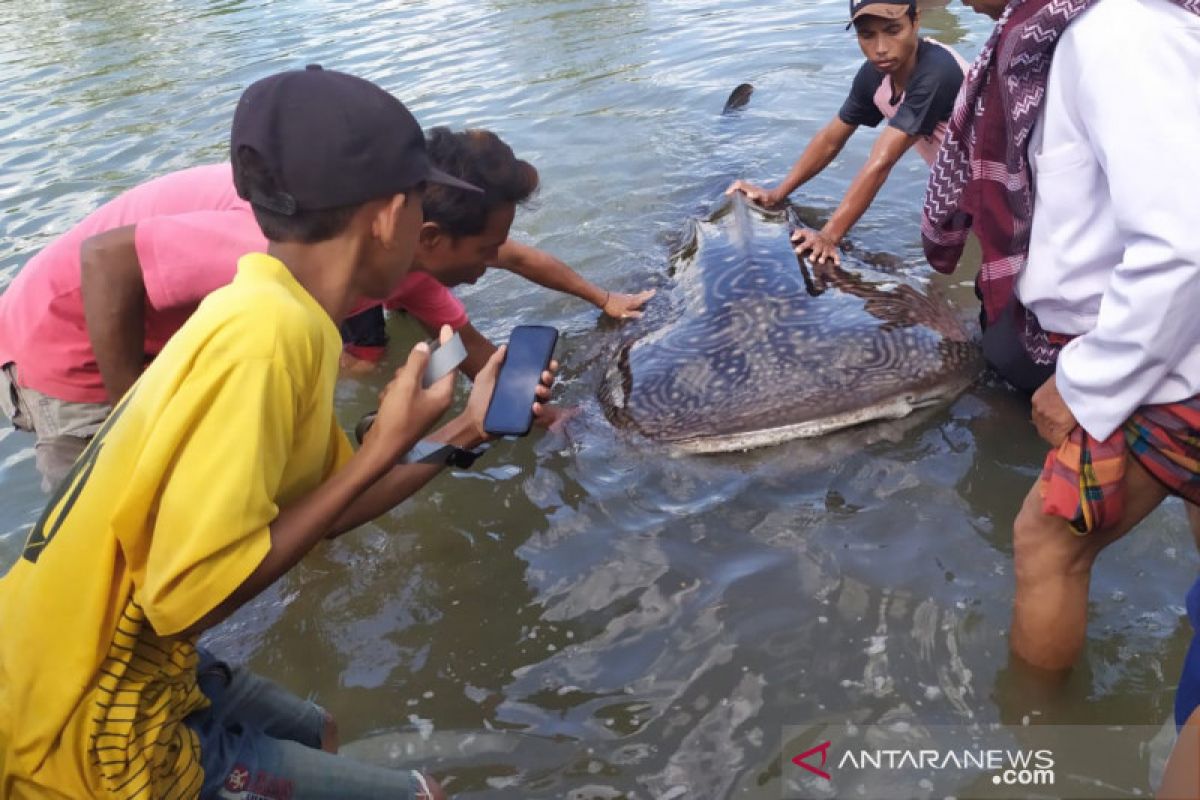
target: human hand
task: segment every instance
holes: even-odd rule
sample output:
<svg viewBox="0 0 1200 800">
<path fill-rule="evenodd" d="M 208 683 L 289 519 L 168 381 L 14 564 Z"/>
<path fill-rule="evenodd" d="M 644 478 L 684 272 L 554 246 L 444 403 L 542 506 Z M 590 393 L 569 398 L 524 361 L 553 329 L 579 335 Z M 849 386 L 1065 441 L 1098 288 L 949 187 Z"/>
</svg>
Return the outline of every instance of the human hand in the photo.
<svg viewBox="0 0 1200 800">
<path fill-rule="evenodd" d="M 414 771 L 413 774 L 419 786 L 418 790 L 414 796 L 415 800 L 448 800 L 444 790 L 438 781 L 428 774 Z"/>
<path fill-rule="evenodd" d="M 380 405 L 375 420 L 363 441 L 363 448 L 378 451 L 386 463 L 392 463 L 412 447 L 448 408 L 453 398 L 456 370 L 452 371 L 427 388 L 422 387 L 422 378 L 430 357 L 430 347 L 422 341 L 414 347 L 404 365 L 399 368 L 380 396 Z M 448 326 L 443 326 L 438 339 L 443 345 L 453 337 L 453 330 Z"/>
<path fill-rule="evenodd" d="M 560 363 L 556 360 L 552 360 L 548 369 L 541 374 L 539 384 L 535 391 L 536 400 L 533 405 L 534 422 L 541 427 L 548 429 L 554 429 L 575 413 L 549 404 L 553 385 Z"/>
<path fill-rule="evenodd" d="M 476 375 L 472 389 L 462 416 L 476 443 L 490 441 L 493 437 L 484 430 L 484 421 L 495 387 L 496 380 L 507 350 L 507 346 L 502 346 L 489 359 Z M 553 382 L 559 366 L 558 361 L 552 360 L 548 369 L 541 374 L 540 381 L 535 391 L 535 400 L 532 406 L 535 422 L 541 423 L 542 417 L 546 412 Z"/>
<path fill-rule="evenodd" d="M 781 206 L 787 197 L 779 194 L 778 189 L 768 190 L 743 180 L 737 180 L 726 189 L 725 195 L 730 196 L 737 192 L 741 192 L 751 201 L 765 208 L 775 209 Z"/>
<path fill-rule="evenodd" d="M 333 754 L 338 752 L 340 744 L 340 736 L 338 727 L 335 719 L 329 711 L 323 709 L 324 717 L 323 729 L 320 742 L 321 750 Z"/>
<path fill-rule="evenodd" d="M 540 427 L 552 432 L 559 432 L 567 421 L 576 416 L 581 410 L 577 407 L 565 407 L 548 404 L 538 404 L 539 410 L 535 411 L 535 423 Z"/>
<path fill-rule="evenodd" d="M 1079 424 L 1056 388 L 1056 376 L 1051 376 L 1032 396 L 1032 420 L 1039 435 L 1053 447 L 1058 447 Z"/>
<path fill-rule="evenodd" d="M 656 290 L 652 289 L 635 294 L 609 293 L 602 307 L 602 311 L 608 316 L 615 319 L 640 318 L 642 314 L 642 309 L 646 302 L 656 294 Z"/>
<path fill-rule="evenodd" d="M 837 242 L 822 232 L 806 228 L 795 231 L 792 235 L 791 240 L 797 255 L 803 256 L 807 253 L 809 259 L 815 266 L 829 262 L 836 266 L 840 266 L 840 254 Z"/>
<path fill-rule="evenodd" d="M 365 359 L 362 359 L 343 350 L 340 356 L 339 362 L 341 368 L 345 374 L 353 376 L 358 376 L 367 374 L 375 370 L 378 365 L 377 362 Z"/>
</svg>

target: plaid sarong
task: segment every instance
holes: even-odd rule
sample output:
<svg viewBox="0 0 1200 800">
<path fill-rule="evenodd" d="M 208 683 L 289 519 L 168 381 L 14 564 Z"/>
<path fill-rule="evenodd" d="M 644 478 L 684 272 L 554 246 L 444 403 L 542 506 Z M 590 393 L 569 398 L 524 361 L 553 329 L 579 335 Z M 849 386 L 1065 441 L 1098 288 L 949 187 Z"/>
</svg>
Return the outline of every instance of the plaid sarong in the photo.
<svg viewBox="0 0 1200 800">
<path fill-rule="evenodd" d="M 1142 407 L 1119 429 L 1103 441 L 1096 440 L 1078 426 L 1063 444 L 1048 454 L 1040 482 L 1043 512 L 1066 519 L 1078 533 L 1085 534 L 1114 525 L 1120 520 L 1124 507 L 1123 481 L 1128 457 L 1132 456 L 1170 492 L 1200 505 L 1200 396 L 1182 402 Z"/>
</svg>

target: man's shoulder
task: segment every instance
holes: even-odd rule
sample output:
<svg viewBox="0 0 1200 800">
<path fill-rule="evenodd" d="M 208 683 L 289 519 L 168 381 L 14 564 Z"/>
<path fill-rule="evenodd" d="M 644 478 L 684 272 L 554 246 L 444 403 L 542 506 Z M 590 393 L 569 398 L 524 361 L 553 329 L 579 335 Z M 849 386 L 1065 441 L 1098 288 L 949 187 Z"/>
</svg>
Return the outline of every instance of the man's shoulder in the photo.
<svg viewBox="0 0 1200 800">
<path fill-rule="evenodd" d="M 1063 32 L 1058 46 L 1065 50 L 1081 46 L 1093 47 L 1110 41 L 1117 31 L 1113 28 L 1118 19 L 1140 11 L 1140 3 L 1135 0 L 1106 0 L 1095 3 L 1072 21 Z M 1133 24 L 1133 19 L 1126 19 L 1127 23 Z"/>
<path fill-rule="evenodd" d="M 440 282 L 430 274 L 416 270 L 409 272 L 388 297 L 384 304 L 390 306 L 394 304 L 403 305 L 405 300 L 426 302 L 431 299 L 440 299 L 448 296 L 454 296 L 451 290 Z"/>
<path fill-rule="evenodd" d="M 1172 64 L 1180 48 L 1189 52 L 1200 52 L 1200 41 L 1192 32 L 1200 32 L 1200 15 L 1191 12 L 1172 0 L 1099 0 L 1069 25 L 1060 39 L 1055 54 L 1055 60 L 1073 64 L 1086 72 L 1092 70 L 1109 71 L 1126 76 L 1140 74 L 1138 67 L 1145 68 L 1155 63 Z M 1154 42 L 1154 47 L 1143 46 L 1143 42 Z"/>
<path fill-rule="evenodd" d="M 1173 30 L 1182 23 L 1200 29 L 1200 15 L 1190 12 L 1172 0 L 1099 0 L 1071 23 L 1063 33 L 1060 45 L 1096 47 L 1120 45 L 1124 52 L 1131 47 L 1153 51 L 1155 48 L 1141 48 L 1135 37 L 1140 34 L 1152 34 L 1166 30 Z M 1124 59 L 1111 53 L 1099 54 L 1109 58 Z"/>
<path fill-rule="evenodd" d="M 882 83 L 885 76 L 869 59 L 864 59 L 860 67 L 856 72 L 853 81 L 852 88 L 857 91 L 869 91 L 873 93 Z"/>
<path fill-rule="evenodd" d="M 311 298 L 307 301 L 298 296 L 296 287 L 288 286 L 285 282 L 265 279 L 258 275 L 248 279 L 240 274 L 238 280 L 215 291 L 206 298 L 195 315 L 200 337 L 247 358 L 281 359 L 289 365 L 289 369 L 307 366 L 330 344 L 340 344 L 336 328 L 330 319 Z"/>
<path fill-rule="evenodd" d="M 136 198 L 150 196 L 185 197 L 198 195 L 205 198 L 218 197 L 226 198 L 229 206 L 239 203 L 234 186 L 231 165 L 227 162 L 190 167 L 165 174 L 140 184 L 127 192 L 125 198 Z"/>
<path fill-rule="evenodd" d="M 913 77 L 921 76 L 938 84 L 944 83 L 960 84 L 964 76 L 964 70 L 958 59 L 948 46 L 923 39 L 919 45 L 917 65 Z"/>
</svg>

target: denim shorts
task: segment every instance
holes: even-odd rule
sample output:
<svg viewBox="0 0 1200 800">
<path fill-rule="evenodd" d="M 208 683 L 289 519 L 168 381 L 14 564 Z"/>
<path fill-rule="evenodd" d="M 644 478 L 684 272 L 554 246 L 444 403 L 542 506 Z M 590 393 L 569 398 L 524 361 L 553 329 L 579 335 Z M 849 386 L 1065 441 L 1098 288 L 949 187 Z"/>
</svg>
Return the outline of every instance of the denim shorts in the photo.
<svg viewBox="0 0 1200 800">
<path fill-rule="evenodd" d="M 199 686 L 211 703 L 210 707 L 189 716 L 184 722 L 199 736 L 204 781 L 200 799 L 242 800 L 410 800 L 417 798 L 420 785 L 417 774 L 366 765 L 319 749 L 327 715 L 323 709 L 242 668 L 231 667 L 201 648 L 197 674 Z"/>
</svg>

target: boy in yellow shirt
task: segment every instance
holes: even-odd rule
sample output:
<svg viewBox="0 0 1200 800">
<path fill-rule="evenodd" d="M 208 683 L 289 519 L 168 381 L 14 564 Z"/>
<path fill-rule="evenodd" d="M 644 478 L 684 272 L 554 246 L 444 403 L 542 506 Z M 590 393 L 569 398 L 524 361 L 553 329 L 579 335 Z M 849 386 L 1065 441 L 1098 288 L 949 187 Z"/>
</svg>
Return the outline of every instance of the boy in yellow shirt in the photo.
<svg viewBox="0 0 1200 800">
<path fill-rule="evenodd" d="M 22 556 L 0 583 L 0 794 L 7 798 L 267 798 L 274 800 L 442 797 L 441 789 L 421 775 L 353 764 L 336 756 L 326 713 L 196 649 L 196 638 L 278 579 L 320 541 L 371 519 L 415 492 L 438 472 L 438 466 L 396 465 L 450 405 L 453 374 L 421 387 L 429 348 L 419 344 L 388 386 L 375 425 L 356 454 L 333 416 L 333 393 L 341 345 L 337 325 L 358 296 L 385 298 L 409 268 L 422 218 L 421 192 L 426 181 L 475 188 L 431 167 L 420 126 L 399 101 L 367 80 L 312 67 L 265 78 L 245 90 L 233 119 L 232 157 L 238 194 L 250 201 L 270 246 L 240 259 L 235 282 L 208 297 L 114 410 L 33 528 Z M 502 354 L 497 354 L 479 374 L 466 411 L 429 437 L 456 447 L 472 447 L 483 441 L 482 420 Z"/>
</svg>

